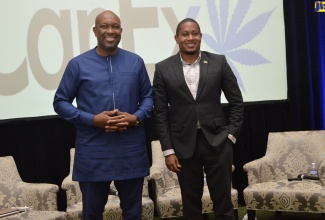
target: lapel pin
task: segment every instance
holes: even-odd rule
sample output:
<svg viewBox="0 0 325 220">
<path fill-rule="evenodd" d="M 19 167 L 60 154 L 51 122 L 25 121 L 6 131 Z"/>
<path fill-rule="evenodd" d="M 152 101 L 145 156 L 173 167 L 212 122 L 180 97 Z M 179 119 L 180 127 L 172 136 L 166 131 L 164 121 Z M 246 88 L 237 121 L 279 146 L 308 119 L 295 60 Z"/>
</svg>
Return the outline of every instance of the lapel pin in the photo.
<svg viewBox="0 0 325 220">
<path fill-rule="evenodd" d="M 204 63 L 208 63 L 208 61 L 203 61 Z"/>
</svg>

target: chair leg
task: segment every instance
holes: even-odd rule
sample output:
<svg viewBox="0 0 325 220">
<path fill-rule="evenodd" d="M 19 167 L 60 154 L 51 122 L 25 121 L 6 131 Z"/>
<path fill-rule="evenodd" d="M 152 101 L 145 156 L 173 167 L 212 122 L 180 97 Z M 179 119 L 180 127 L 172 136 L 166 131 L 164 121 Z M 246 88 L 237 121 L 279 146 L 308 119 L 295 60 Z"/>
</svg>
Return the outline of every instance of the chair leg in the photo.
<svg viewBox="0 0 325 220">
<path fill-rule="evenodd" d="M 254 210 L 247 210 L 247 212 L 248 220 L 255 220 L 256 211 Z"/>
<path fill-rule="evenodd" d="M 281 215 L 281 211 L 275 211 L 275 215 L 276 217 L 280 217 Z"/>
<path fill-rule="evenodd" d="M 322 219 L 325 219 L 325 213 L 321 213 Z"/>
<path fill-rule="evenodd" d="M 235 220 L 239 220 L 238 213 L 238 209 L 235 209 L 233 210 L 234 214 Z"/>
</svg>

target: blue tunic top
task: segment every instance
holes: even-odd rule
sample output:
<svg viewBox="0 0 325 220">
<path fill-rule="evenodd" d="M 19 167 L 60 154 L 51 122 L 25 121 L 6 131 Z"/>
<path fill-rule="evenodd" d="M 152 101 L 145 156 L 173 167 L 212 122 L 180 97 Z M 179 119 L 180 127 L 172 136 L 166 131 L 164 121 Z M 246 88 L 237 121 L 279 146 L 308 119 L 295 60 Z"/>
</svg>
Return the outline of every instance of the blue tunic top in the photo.
<svg viewBox="0 0 325 220">
<path fill-rule="evenodd" d="M 129 128 L 123 132 L 107 132 L 103 129 L 92 127 L 92 120 L 95 115 L 105 111 L 109 111 L 115 108 L 121 111 L 136 115 L 141 121 L 146 118 L 150 117 L 153 105 L 153 101 L 151 84 L 142 58 L 135 54 L 119 48 L 117 54 L 112 56 L 100 56 L 94 48 L 72 59 L 67 66 L 55 95 L 53 104 L 55 110 L 60 116 L 74 124 L 76 128 L 76 147 L 73 174 L 73 180 L 80 181 L 104 181 L 129 179 L 141 177 L 149 175 L 149 164 L 146 149 L 145 133 L 143 126 Z M 76 108 L 72 103 L 75 98 L 77 106 Z"/>
</svg>

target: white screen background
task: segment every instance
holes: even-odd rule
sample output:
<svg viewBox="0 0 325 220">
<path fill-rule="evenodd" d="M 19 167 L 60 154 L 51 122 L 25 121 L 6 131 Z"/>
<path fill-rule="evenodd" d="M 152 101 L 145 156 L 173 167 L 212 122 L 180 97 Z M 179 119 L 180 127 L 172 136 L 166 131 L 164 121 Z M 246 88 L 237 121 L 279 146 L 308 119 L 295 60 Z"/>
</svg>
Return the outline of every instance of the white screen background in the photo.
<svg viewBox="0 0 325 220">
<path fill-rule="evenodd" d="M 283 0 L 266 1 L 252 0 L 241 1 L 237 0 L 141 0 L 112 0 L 103 2 L 98 0 L 71 0 L 67 1 L 33 0 L 29 1 L 17 0 L 2 0 L 0 10 L 1 15 L 0 24 L 2 32 L 0 39 L 0 120 L 7 119 L 56 115 L 52 105 L 54 94 L 67 63 L 71 58 L 83 52 L 96 46 L 97 41 L 92 31 L 95 16 L 103 10 L 109 9 L 119 15 L 122 23 L 122 40 L 119 46 L 138 54 L 144 59 L 151 81 L 154 73 L 154 64 L 178 52 L 174 37 L 177 23 L 187 17 L 194 18 L 200 25 L 203 36 L 201 50 L 224 54 L 235 73 L 241 89 L 245 102 L 252 102 L 287 99 L 286 63 L 283 6 Z M 226 103 L 224 96 L 221 100 Z"/>
</svg>

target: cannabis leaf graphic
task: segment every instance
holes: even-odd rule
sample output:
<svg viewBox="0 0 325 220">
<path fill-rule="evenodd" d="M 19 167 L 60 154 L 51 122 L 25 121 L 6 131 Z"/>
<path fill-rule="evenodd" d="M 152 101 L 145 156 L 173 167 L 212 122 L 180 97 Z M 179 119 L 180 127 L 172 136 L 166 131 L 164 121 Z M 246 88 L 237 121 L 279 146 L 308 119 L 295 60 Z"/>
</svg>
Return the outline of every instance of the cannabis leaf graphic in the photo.
<svg viewBox="0 0 325 220">
<path fill-rule="evenodd" d="M 244 25 L 243 22 L 246 14 L 251 4 L 251 0 L 238 0 L 236 6 L 233 11 L 233 14 L 229 22 L 228 19 L 228 14 L 232 9 L 229 8 L 229 0 L 220 0 L 220 16 L 218 13 L 215 2 L 214 0 L 207 0 L 207 4 L 209 17 L 214 32 L 214 36 L 207 34 L 203 34 L 203 39 L 209 47 L 217 53 L 224 54 L 228 59 L 227 60 L 237 78 L 239 85 L 245 93 L 245 88 L 239 73 L 233 62 L 233 60 L 243 65 L 251 65 L 251 66 L 269 63 L 269 61 L 257 52 L 249 49 L 238 48 L 251 41 L 262 31 L 271 15 L 275 9 L 272 10 L 259 15 Z"/>
</svg>

